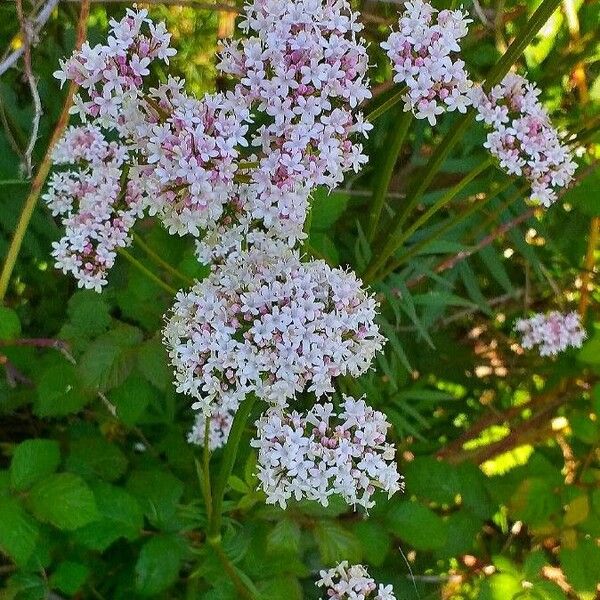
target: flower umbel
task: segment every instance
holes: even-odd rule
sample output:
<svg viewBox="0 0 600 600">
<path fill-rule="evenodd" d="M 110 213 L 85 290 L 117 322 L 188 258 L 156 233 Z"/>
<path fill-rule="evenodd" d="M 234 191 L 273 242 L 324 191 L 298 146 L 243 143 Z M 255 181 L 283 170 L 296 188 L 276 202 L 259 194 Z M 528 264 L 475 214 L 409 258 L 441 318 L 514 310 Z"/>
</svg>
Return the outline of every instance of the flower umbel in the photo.
<svg viewBox="0 0 600 600">
<path fill-rule="evenodd" d="M 478 112 L 477 119 L 484 122 L 491 130 L 484 145 L 500 162 L 500 167 L 512 175 L 523 176 L 530 182 L 532 190 L 532 198 L 547 208 L 557 200 L 556 189 L 567 186 L 572 180 L 577 166 L 567 146 L 561 143 L 559 133 L 552 125 L 546 111 L 537 98 L 541 91 L 519 74 L 509 73 L 500 84 L 496 86 L 487 95 L 479 85 L 472 90 L 473 103 Z"/>
<path fill-rule="evenodd" d="M 349 565 L 348 561 L 343 561 L 332 569 L 320 571 L 321 579 L 316 582 L 317 587 L 326 587 L 326 594 L 321 600 L 396 600 L 393 590 L 391 585 L 376 584 L 363 565 Z"/>
<path fill-rule="evenodd" d="M 331 495 L 339 494 L 352 506 L 360 505 L 367 509 L 375 505 L 372 496 L 376 488 L 384 489 L 390 497 L 404 486 L 396 467 L 394 446 L 386 442 L 386 433 L 389 426 L 384 414 L 371 408 L 363 401 L 344 396 L 341 412 L 336 413 L 332 404 L 315 404 L 306 415 L 295 412 L 287 413 L 274 408 L 257 421 L 257 438 L 251 444 L 258 448 L 257 473 L 261 488 L 266 494 L 268 503 L 285 507 L 290 499 L 306 499 L 316 501 L 327 507 Z"/>
<path fill-rule="evenodd" d="M 272 246 L 267 253 L 256 249 L 230 256 L 224 264 L 216 266 L 208 277 L 186 293 L 180 291 L 164 331 L 164 338 L 175 373 L 177 390 L 196 398 L 195 408 L 210 412 L 215 401 L 223 410 L 235 410 L 245 395 L 252 392 L 266 401 L 283 406 L 305 389 L 319 396 L 333 391 L 333 378 L 348 373 L 356 377 L 368 369 L 376 353 L 382 348 L 383 340 L 375 324 L 376 302 L 361 286 L 360 280 L 352 273 L 330 267 L 323 261 L 301 262 L 298 254 L 280 246 Z"/>
<path fill-rule="evenodd" d="M 447 111 L 457 110 L 464 114 L 471 103 L 469 91 L 472 84 L 465 69 L 465 62 L 452 56 L 460 51 L 459 40 L 467 34 L 470 21 L 462 10 L 443 10 L 439 12 L 428 3 L 421 0 L 405 1 L 405 11 L 399 18 L 398 31 L 393 31 L 385 42 L 381 43 L 381 47 L 386 50 L 395 72 L 394 81 L 408 86 L 408 93 L 403 97 L 406 111 L 412 111 L 418 119 L 427 119 L 431 125 L 436 125 L 437 117 Z"/>
<path fill-rule="evenodd" d="M 515 324 L 515 330 L 522 335 L 521 346 L 529 350 L 538 345 L 540 356 L 556 355 L 570 347 L 580 348 L 587 334 L 582 326 L 577 312 L 563 313 L 553 311 L 547 314 L 538 313 L 527 319 L 518 319 Z"/>
</svg>

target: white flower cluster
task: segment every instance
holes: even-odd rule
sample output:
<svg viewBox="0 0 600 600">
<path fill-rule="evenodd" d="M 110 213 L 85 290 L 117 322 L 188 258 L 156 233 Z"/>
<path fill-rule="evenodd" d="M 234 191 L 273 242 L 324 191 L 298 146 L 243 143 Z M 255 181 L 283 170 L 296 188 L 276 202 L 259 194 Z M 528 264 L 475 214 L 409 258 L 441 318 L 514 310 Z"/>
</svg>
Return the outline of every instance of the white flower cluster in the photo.
<svg viewBox="0 0 600 600">
<path fill-rule="evenodd" d="M 582 326 L 577 312 L 563 313 L 553 311 L 547 314 L 538 313 L 527 319 L 518 319 L 515 324 L 515 330 L 522 335 L 521 346 L 526 349 L 531 349 L 538 345 L 540 356 L 556 355 L 570 347 L 580 348 L 587 334 Z"/>
<path fill-rule="evenodd" d="M 124 115 L 130 104 L 139 102 L 143 95 L 143 78 L 149 74 L 149 66 L 156 59 L 167 64 L 176 51 L 169 46 L 170 36 L 162 22 L 155 26 L 147 16 L 147 10 L 137 10 L 127 9 L 126 16 L 120 21 L 110 20 L 111 29 L 106 44 L 99 44 L 93 47 L 87 42 L 67 60 L 61 60 L 59 70 L 53 74 L 63 83 L 67 80 L 74 81 L 85 93 L 87 100 L 80 95 L 76 96 L 72 112 L 80 115 L 85 122 L 89 117 L 96 118 L 102 126 L 112 127 L 127 126 Z"/>
<path fill-rule="evenodd" d="M 208 417 L 205 412 L 197 412 L 194 424 L 187 437 L 188 442 L 195 445 L 204 446 L 205 442 L 206 426 L 206 419 L 209 418 L 208 433 L 208 448 L 212 451 L 222 447 L 226 444 L 233 421 L 233 414 L 229 411 L 220 410 L 216 407 Z"/>
<path fill-rule="evenodd" d="M 184 82 L 170 77 L 167 83 L 149 91 L 144 100 L 142 118 L 135 124 L 135 114 L 130 116 L 134 124 L 129 125 L 131 143 L 153 170 L 149 184 L 154 188 L 149 195 L 149 214 L 158 216 L 172 234 L 200 236 L 202 231 L 213 229 L 227 218 L 233 194 L 234 176 L 237 169 L 238 147 L 246 145 L 245 136 L 247 130 L 248 110 L 237 98 L 220 94 L 207 95 L 200 101 L 182 92 Z"/>
<path fill-rule="evenodd" d="M 300 0 L 285 3 L 280 0 L 255 0 L 245 8 L 245 19 L 240 26 L 247 37 L 226 45 L 219 66 L 222 71 L 240 79 L 236 91 L 247 100 L 252 109 L 268 120 L 257 129 L 251 141 L 253 146 L 260 149 L 259 165 L 253 176 L 262 193 L 271 186 L 290 190 L 299 186 L 323 184 L 332 187 L 340 183 L 347 169 L 358 170 L 367 159 L 362 153 L 362 145 L 351 143 L 349 136 L 355 133 L 365 134 L 370 127 L 364 122 L 361 114 L 355 115 L 350 111 L 371 96 L 366 75 L 368 59 L 364 41 L 356 38 L 362 27 L 347 0 Z"/>
<path fill-rule="evenodd" d="M 329 267 L 324 261 L 301 262 L 298 254 L 280 247 L 278 253 L 267 253 L 256 249 L 233 255 L 187 293 L 180 292 L 164 331 L 164 338 L 176 376 L 177 391 L 190 395 L 197 400 L 192 407 L 210 412 L 215 403 L 223 410 L 236 410 L 244 397 L 250 393 L 281 407 L 305 389 L 319 396 L 333 391 L 332 378 L 348 373 L 356 377 L 368 369 L 375 354 L 382 348 L 383 338 L 374 322 L 377 302 L 363 290 L 355 274 Z"/>
<path fill-rule="evenodd" d="M 317 587 L 326 587 L 326 594 L 321 600 L 396 600 L 392 585 L 376 584 L 363 565 L 349 565 L 348 561 L 343 561 L 332 569 L 319 571 L 321 579 L 316 582 Z"/>
<path fill-rule="evenodd" d="M 547 113 L 537 98 L 541 91 L 523 77 L 513 73 L 508 73 L 500 84 L 494 87 L 487 95 L 480 86 L 473 88 L 472 93 L 473 103 L 478 112 L 477 118 L 492 128 L 484 145 L 500 162 L 500 166 L 509 174 L 523 176 L 530 182 L 532 189 L 532 197 L 548 208 L 557 198 L 556 188 L 567 186 L 572 181 L 576 165 L 568 148 L 561 143 L 558 132 L 552 125 Z"/>
<path fill-rule="evenodd" d="M 91 125 L 79 127 L 70 127 L 52 152 L 55 164 L 75 166 L 75 169 L 55 172 L 51 178 L 48 192 L 43 196 L 54 216 L 60 216 L 65 229 L 65 234 L 60 241 L 53 243 L 52 255 L 56 261 L 56 267 L 75 276 L 79 286 L 99 291 L 106 282 L 107 271 L 114 265 L 117 248 L 129 245 L 131 241 L 129 231 L 143 210 L 145 202 L 143 178 L 140 172 L 127 171 L 128 152 L 119 143 L 107 141 L 98 127 Z"/>
<path fill-rule="evenodd" d="M 257 437 L 251 444 L 258 449 L 257 474 L 261 489 L 265 492 L 267 503 L 286 507 L 289 500 L 309 499 L 327 506 L 331 495 L 339 494 L 352 506 L 360 505 L 367 509 L 374 506 L 372 496 L 376 488 L 381 488 L 391 496 L 403 487 L 401 476 L 397 472 L 394 446 L 386 442 L 386 432 L 389 425 L 383 413 L 374 410 L 363 401 L 344 396 L 341 411 L 337 415 L 332 404 L 316 404 L 306 415 L 295 412 L 287 413 L 273 408 L 257 421 Z"/>
<path fill-rule="evenodd" d="M 392 31 L 388 39 L 380 45 L 386 51 L 395 72 L 394 81 L 408 86 L 408 91 L 403 98 L 406 111 L 412 111 L 417 119 L 427 119 L 431 125 L 435 125 L 438 116 L 447 111 L 457 110 L 464 114 L 471 103 L 469 92 L 472 85 L 465 68 L 464 61 L 454 58 L 452 54 L 460 51 L 459 40 L 467 34 L 470 21 L 462 10 L 443 10 L 439 12 L 428 3 L 421 0 L 410 0 L 405 3 L 405 11 L 399 18 L 398 31 Z"/>
</svg>

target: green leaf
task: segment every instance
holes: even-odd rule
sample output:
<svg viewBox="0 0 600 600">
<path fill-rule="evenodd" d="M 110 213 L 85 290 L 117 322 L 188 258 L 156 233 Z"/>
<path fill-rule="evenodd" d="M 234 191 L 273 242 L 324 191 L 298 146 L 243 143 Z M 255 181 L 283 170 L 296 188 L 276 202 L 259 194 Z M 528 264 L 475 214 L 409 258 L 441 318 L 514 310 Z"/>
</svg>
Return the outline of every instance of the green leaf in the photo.
<svg viewBox="0 0 600 600">
<path fill-rule="evenodd" d="M 65 561 L 59 564 L 54 572 L 49 579 L 50 587 L 70 596 L 74 595 L 84 584 L 90 573 L 89 567 L 80 563 Z"/>
<path fill-rule="evenodd" d="M 510 574 L 496 574 L 484 580 L 478 600 L 510 600 L 523 591 L 520 579 Z"/>
<path fill-rule="evenodd" d="M 90 290 L 79 290 L 70 298 L 67 311 L 71 325 L 79 331 L 86 337 L 92 338 L 104 333 L 111 323 L 111 318 L 109 312 L 109 308 L 103 296 Z"/>
<path fill-rule="evenodd" d="M 60 462 L 60 452 L 58 443 L 54 440 L 36 439 L 31 439 L 23 442 L 16 447 L 12 460 L 10 470 L 11 485 L 14 490 L 24 490 L 28 488 L 37 481 L 42 479 L 54 472 L 57 468 Z"/>
<path fill-rule="evenodd" d="M 119 478 L 125 471 L 127 467 L 127 459 L 123 453 L 116 445 L 111 443 L 102 436 L 80 438 L 73 441 L 70 446 L 70 451 L 66 464 L 70 470 L 86 478 L 94 480 L 99 477 L 108 481 L 113 481 Z"/>
<path fill-rule="evenodd" d="M 74 366 L 62 361 L 55 364 L 51 364 L 41 375 L 37 388 L 37 396 L 34 406 L 34 411 L 38 416 L 45 417 L 63 416 L 81 410 L 92 397 L 82 389 L 77 372 Z"/>
<path fill-rule="evenodd" d="M 371 565 L 377 567 L 383 564 L 391 549 L 392 541 L 390 535 L 385 531 L 385 527 L 380 523 L 373 520 L 364 520 L 357 523 L 354 528 L 354 532 L 356 536 L 360 541 L 365 559 Z"/>
<path fill-rule="evenodd" d="M 329 191 L 326 187 L 322 186 L 316 189 L 312 194 L 311 207 L 311 230 L 327 231 L 336 222 L 346 209 L 349 198 L 348 194 L 337 191 Z"/>
<path fill-rule="evenodd" d="M 596 168 L 586 177 L 564 195 L 563 200 L 564 203 L 569 203 L 580 211 L 590 216 L 600 216 L 600 173 Z M 597 81 L 600 82 L 600 77 Z"/>
<path fill-rule="evenodd" d="M 21 332 L 21 326 L 19 318 L 16 312 L 8 307 L 0 306 L 0 339 L 5 340 L 11 340 L 19 337 Z"/>
<path fill-rule="evenodd" d="M 79 368 L 83 383 L 90 389 L 109 390 L 121 384 L 127 377 L 135 365 L 136 359 L 136 348 L 142 340 L 142 335 L 139 329 L 121 323 L 121 325 L 98 338 L 90 345 L 80 361 Z"/>
<path fill-rule="evenodd" d="M 119 386 L 113 390 L 110 395 L 110 399 L 116 407 L 118 418 L 128 425 L 134 425 L 140 421 L 150 403 L 157 398 L 158 392 L 155 387 L 139 374 L 134 372 Z"/>
<path fill-rule="evenodd" d="M 479 251 L 479 255 L 493 277 L 507 293 L 514 293 L 514 288 L 508 274 L 496 249 L 492 245 L 484 247 Z"/>
<path fill-rule="evenodd" d="M 299 551 L 301 534 L 299 525 L 294 521 L 290 519 L 284 518 L 276 524 L 274 528 L 269 533 L 267 537 L 267 551 L 274 554 L 283 553 L 290 553 L 295 554 Z"/>
<path fill-rule="evenodd" d="M 404 471 L 408 495 L 415 494 L 420 498 L 443 504 L 454 504 L 456 496 L 460 493 L 460 486 L 455 469 L 450 465 L 431 457 L 418 457 L 412 461 L 405 464 Z"/>
<path fill-rule="evenodd" d="M 576 548 L 570 549 L 563 547 L 560 551 L 560 558 L 561 564 L 568 581 L 577 593 L 594 592 L 598 581 L 598 575 L 600 572 L 600 549 L 594 540 L 581 540 Z"/>
<path fill-rule="evenodd" d="M 362 552 L 360 543 L 353 534 L 334 521 L 324 520 L 318 522 L 314 530 L 314 534 L 319 550 L 322 562 L 326 564 L 334 564 L 343 560 L 347 560 L 353 563 L 360 561 Z"/>
<path fill-rule="evenodd" d="M 524 521 L 531 525 L 536 525 L 545 523 L 552 515 L 559 512 L 561 507 L 560 497 L 555 492 L 552 486 L 547 480 L 536 477 L 532 477 L 522 481 L 513 495 L 509 503 L 509 507 L 516 518 Z"/>
<path fill-rule="evenodd" d="M 408 502 L 404 501 L 394 505 L 387 515 L 387 524 L 392 532 L 418 550 L 429 550 L 443 547 L 447 541 L 448 532 L 446 523 L 436 514 L 429 509 L 415 502 Z"/>
<path fill-rule="evenodd" d="M 39 533 L 36 523 L 28 516 L 15 499 L 8 497 L 4 497 L 0 496 L 0 550 L 5 553 L 19 566 L 24 566 L 32 554 L 35 548 Z"/>
<path fill-rule="evenodd" d="M 75 533 L 76 539 L 82 544 L 92 549 L 103 551 L 119 538 L 125 538 L 129 540 L 134 540 L 140 537 L 144 522 L 143 512 L 139 502 L 130 494 L 121 488 L 100 481 L 93 488 L 94 495 L 99 513 L 99 519 L 86 525 Z"/>
<path fill-rule="evenodd" d="M 36 484 L 31 490 L 27 500 L 28 507 L 31 511 L 40 521 L 50 523 L 59 529 L 70 530 L 76 529 L 98 518 L 98 513 L 93 493 L 81 478 L 70 473 L 54 474 Z"/>
<path fill-rule="evenodd" d="M 137 363 L 139 371 L 143 374 L 146 379 L 161 391 L 165 391 L 171 385 L 172 377 L 172 372 L 168 365 L 168 358 L 165 348 L 159 339 L 154 339 L 144 342 L 140 347 L 137 356 Z"/>
<path fill-rule="evenodd" d="M 160 527 L 170 522 L 174 516 L 184 489 L 182 482 L 171 474 L 167 472 L 153 470 L 155 471 L 140 471 L 134 472 L 127 483 L 127 487 L 132 494 L 138 498 L 148 519 L 155 525 Z"/>
<path fill-rule="evenodd" d="M 257 583 L 257 587 L 260 594 L 260 598 L 271 600 L 302 600 L 303 596 L 301 585 L 297 579 L 289 576 L 282 576 Z"/>
<path fill-rule="evenodd" d="M 143 545 L 135 567 L 135 585 L 138 592 L 143 595 L 150 596 L 157 594 L 167 589 L 177 580 L 180 568 L 181 561 L 185 554 L 185 548 L 179 538 L 174 535 L 162 535 L 151 538 Z"/>
<path fill-rule="evenodd" d="M 600 365 L 600 330 L 595 330 L 592 336 L 584 343 L 577 356 L 580 361 L 589 364 L 596 365 Z"/>
<path fill-rule="evenodd" d="M 340 259 L 339 252 L 336 245 L 328 234 L 319 231 L 315 231 L 310 234 L 309 241 L 310 245 L 317 251 L 319 255 L 324 257 L 333 264 L 338 264 Z"/>
</svg>

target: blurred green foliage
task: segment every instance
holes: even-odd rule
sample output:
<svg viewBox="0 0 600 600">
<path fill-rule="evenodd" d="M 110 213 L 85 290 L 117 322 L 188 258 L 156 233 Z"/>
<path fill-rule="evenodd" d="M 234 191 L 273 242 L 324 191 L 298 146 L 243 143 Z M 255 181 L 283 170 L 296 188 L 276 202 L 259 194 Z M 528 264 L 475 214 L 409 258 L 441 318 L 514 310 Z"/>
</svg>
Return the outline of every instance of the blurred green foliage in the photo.
<svg viewBox="0 0 600 600">
<path fill-rule="evenodd" d="M 314 582 L 319 569 L 341 560 L 363 561 L 378 580 L 394 584 L 398 599 L 482 600 L 596 598 L 600 579 L 600 330 L 597 287 L 590 290 L 586 347 L 552 361 L 519 351 L 511 334 L 512 322 L 525 311 L 570 306 L 579 301 L 591 218 L 600 216 L 600 179 L 591 165 L 599 153 L 600 64 L 599 3 L 565 2 L 529 47 L 519 67 L 538 83 L 555 122 L 564 129 L 585 134 L 586 156 L 581 158 L 582 181 L 556 207 L 501 234 L 493 233 L 528 209 L 524 195 L 497 170 L 488 171 L 408 241 L 396 256 L 412 255 L 375 288 L 383 305 L 379 324 L 390 341 L 374 370 L 359 380 L 341 380 L 338 391 L 367 395 L 370 403 L 389 417 L 407 493 L 379 501 L 367 518 L 334 501 L 327 509 L 303 502 L 284 511 L 266 506 L 256 487 L 254 451 L 244 442 L 227 494 L 224 552 L 264 598 L 287 600 L 318 597 Z M 224 600 L 237 598 L 235 589 L 203 538 L 206 516 L 196 469 L 197 449 L 185 443 L 192 418 L 189 400 L 174 393 L 159 330 L 173 298 L 128 263 L 119 261 L 102 296 L 80 289 L 53 269 L 48 252 L 60 231 L 41 204 L 31 220 L 5 307 L 0 307 L 0 351 L 7 376 L 0 378 L 0 599 L 29 600 L 45 598 L 167 598 Z M 333 193 L 315 193 L 309 241 L 316 253 L 362 272 L 372 253 L 364 233 L 371 195 L 399 110 L 381 116 L 368 142 L 369 166 Z M 28 187 L 20 161 L 33 115 L 30 95 L 19 68 L 12 68 L 0 78 L 0 256 L 5 254 Z M 215 66 L 219 38 L 232 32 L 232 13 L 189 6 L 152 6 L 152 15 L 166 20 L 179 51 L 173 67 L 197 94 L 229 85 L 217 77 Z M 537 3 L 511 1 L 466 3 L 475 21 L 463 57 L 477 79 L 485 76 Z M 52 15 L 32 56 L 44 111 L 35 159 L 42 157 L 64 98 L 51 75 L 61 57 L 71 52 L 78 6 L 65 1 Z M 393 212 L 454 119 L 450 115 L 435 130 L 416 122 L 399 156 L 385 210 Z M 484 159 L 482 128 L 473 126 L 444 165 L 418 209 L 422 211 Z M 372 54 L 375 101 L 386 95 L 391 73 L 378 46 L 397 13 L 395 4 L 365 2 L 361 7 Z M 188 277 L 203 277 L 207 270 L 195 262 L 192 242 L 173 237 L 149 220 L 136 229 L 154 251 Z M 89 38 L 92 43 L 104 36 L 109 17 L 122 13 L 123 5 L 97 3 L 91 11 Z M 19 43 L 13 3 L 0 3 L 0 40 L 4 49 Z M 173 287 L 181 285 L 133 245 L 132 253 Z M 577 10 L 579 35 L 569 31 L 563 9 L 569 5 Z M 438 268 L 459 252 L 469 256 L 448 269 Z M 491 198 L 464 218 L 457 218 L 481 198 Z M 588 98 L 573 75 L 583 68 Z M 427 244 L 420 243 L 444 227 L 444 234 Z M 48 346 L 23 340 L 61 340 Z M 492 242 L 474 251 L 489 234 Z"/>
</svg>

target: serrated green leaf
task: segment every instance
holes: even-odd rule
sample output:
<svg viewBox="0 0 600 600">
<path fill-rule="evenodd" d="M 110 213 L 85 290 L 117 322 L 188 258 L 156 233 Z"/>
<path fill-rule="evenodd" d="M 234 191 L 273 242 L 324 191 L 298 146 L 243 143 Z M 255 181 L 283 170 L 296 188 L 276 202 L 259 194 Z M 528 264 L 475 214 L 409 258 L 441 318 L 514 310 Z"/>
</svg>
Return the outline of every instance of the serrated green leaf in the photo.
<svg viewBox="0 0 600 600">
<path fill-rule="evenodd" d="M 50 523 L 59 529 L 68 530 L 77 529 L 98 518 L 98 513 L 93 493 L 81 478 L 70 473 L 61 473 L 53 475 L 34 485 L 27 498 L 27 505 L 31 511 L 40 521 Z"/>
<path fill-rule="evenodd" d="M 0 496 L 0 550 L 9 556 L 17 565 L 24 566 L 34 551 L 39 534 L 37 525 L 26 513 L 21 507 L 17 500 L 9 497 L 4 497 Z"/>
<path fill-rule="evenodd" d="M 324 520 L 318 522 L 314 530 L 314 534 L 322 561 L 326 564 L 334 564 L 343 560 L 347 560 L 353 563 L 360 561 L 362 553 L 361 545 L 357 538 L 349 531 L 334 521 Z"/>
<path fill-rule="evenodd" d="M 113 481 L 119 478 L 125 472 L 127 465 L 127 459 L 119 448 L 101 436 L 85 437 L 75 440 L 71 443 L 67 460 L 67 466 L 69 470 L 82 476 L 87 479 L 94 480 L 99 477 L 108 481 Z"/>
<path fill-rule="evenodd" d="M 182 560 L 186 552 L 181 539 L 174 535 L 161 535 L 149 539 L 142 547 L 135 568 L 135 583 L 136 589 L 141 595 L 148 596 L 156 595 L 168 588 L 177 580 Z"/>
<path fill-rule="evenodd" d="M 99 482 L 92 487 L 99 515 L 97 520 L 88 524 L 75 532 L 75 537 L 78 542 L 91 549 L 103 551 L 118 539 L 123 538 L 130 540 L 136 540 L 141 534 L 144 521 L 143 512 L 140 504 L 136 498 L 121 488 L 107 483 Z"/>
<path fill-rule="evenodd" d="M 17 446 L 13 455 L 10 468 L 11 487 L 16 490 L 24 490 L 28 488 L 37 481 L 44 478 L 52 473 L 57 469 L 60 462 L 60 452 L 58 443 L 54 440 L 32 439 L 23 442 Z"/>
<path fill-rule="evenodd" d="M 386 523 L 391 532 L 418 550 L 430 550 L 440 548 L 446 544 L 448 535 L 447 525 L 438 515 L 423 505 L 413 502 L 402 501 L 397 503 L 388 511 Z"/>
<path fill-rule="evenodd" d="M 267 551 L 271 553 L 297 553 L 299 549 L 301 533 L 299 525 L 294 521 L 290 519 L 281 519 L 269 533 L 267 537 Z"/>
<path fill-rule="evenodd" d="M 51 364 L 41 375 L 37 388 L 37 396 L 34 406 L 34 412 L 41 417 L 53 417 L 66 415 L 81 410 L 93 397 L 83 389 L 76 368 L 70 364 L 62 361 L 55 364 Z"/>
</svg>

